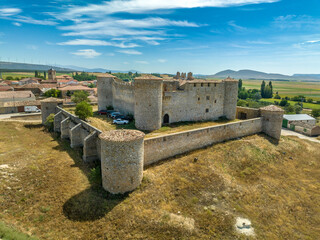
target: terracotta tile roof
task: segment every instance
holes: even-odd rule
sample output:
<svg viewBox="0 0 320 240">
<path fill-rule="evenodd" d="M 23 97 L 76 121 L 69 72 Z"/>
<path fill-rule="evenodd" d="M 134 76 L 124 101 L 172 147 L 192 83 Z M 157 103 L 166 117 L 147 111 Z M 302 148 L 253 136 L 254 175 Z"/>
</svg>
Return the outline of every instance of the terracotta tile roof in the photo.
<svg viewBox="0 0 320 240">
<path fill-rule="evenodd" d="M 163 80 L 163 79 L 150 74 L 144 74 L 144 75 L 134 78 L 136 80 Z"/>
<path fill-rule="evenodd" d="M 0 107 L 11 107 L 28 106 L 39 106 L 41 105 L 40 101 L 36 100 L 38 101 L 16 101 L 12 102 L 14 101 L 8 102 L 0 102 Z"/>
<path fill-rule="evenodd" d="M 44 88 L 57 88 L 57 84 L 42 84 L 40 85 Z"/>
<path fill-rule="evenodd" d="M 43 87 L 44 86 L 40 84 L 30 83 L 28 84 L 16 86 L 14 86 L 15 89 L 24 88 L 34 89 L 37 88 L 42 89 Z"/>
<path fill-rule="evenodd" d="M 59 87 L 58 88 L 59 90 L 64 91 L 70 90 L 71 91 L 81 90 L 88 91 L 88 90 L 93 91 L 91 88 L 80 85 L 65 85 L 67 86 Z"/>
<path fill-rule="evenodd" d="M 33 93 L 30 91 L 8 91 L 4 92 L 0 92 L 0 99 L 3 98 L 1 99 L 10 98 L 33 98 L 35 97 Z"/>
<path fill-rule="evenodd" d="M 1 85 L 0 87 L 0 91 L 12 91 L 15 90 L 11 87 L 7 85 Z"/>
<path fill-rule="evenodd" d="M 61 99 L 56 98 L 52 97 L 51 97 L 44 99 L 39 102 L 59 102 L 60 103 L 61 102 L 62 104 L 63 100 Z"/>
</svg>

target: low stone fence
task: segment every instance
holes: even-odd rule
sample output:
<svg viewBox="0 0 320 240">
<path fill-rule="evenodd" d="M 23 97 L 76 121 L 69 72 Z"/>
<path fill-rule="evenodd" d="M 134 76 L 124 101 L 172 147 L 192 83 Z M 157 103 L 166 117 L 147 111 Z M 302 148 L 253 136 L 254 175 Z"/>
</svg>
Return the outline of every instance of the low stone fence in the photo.
<svg viewBox="0 0 320 240">
<path fill-rule="evenodd" d="M 180 154 L 205 147 L 220 142 L 245 136 L 251 135 L 262 132 L 262 118 L 257 118 L 255 119 L 242 121 L 209 127 L 187 131 L 178 133 L 170 134 L 163 136 L 145 139 L 144 144 L 144 166 L 146 166 L 164 159 Z"/>
</svg>

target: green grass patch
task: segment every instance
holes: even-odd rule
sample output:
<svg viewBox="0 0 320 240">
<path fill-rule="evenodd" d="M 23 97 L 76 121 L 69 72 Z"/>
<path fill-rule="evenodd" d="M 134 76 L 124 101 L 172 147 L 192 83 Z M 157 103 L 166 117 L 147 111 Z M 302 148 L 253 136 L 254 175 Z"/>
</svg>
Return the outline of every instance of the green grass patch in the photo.
<svg viewBox="0 0 320 240">
<path fill-rule="evenodd" d="M 320 109 L 320 104 L 307 103 L 303 102 L 303 108 L 312 109 Z M 261 99 L 261 101 L 269 102 L 274 103 L 276 101 L 278 101 L 280 104 L 281 99 Z M 300 102 L 292 101 L 289 100 L 288 103 L 292 104 L 290 105 L 296 105 L 294 104 L 298 103 Z"/>
<path fill-rule="evenodd" d="M 29 236 L 26 234 L 24 234 L 11 227 L 8 226 L 1 222 L 0 223 L 0 239 L 5 240 L 36 240 L 36 238 Z"/>
</svg>

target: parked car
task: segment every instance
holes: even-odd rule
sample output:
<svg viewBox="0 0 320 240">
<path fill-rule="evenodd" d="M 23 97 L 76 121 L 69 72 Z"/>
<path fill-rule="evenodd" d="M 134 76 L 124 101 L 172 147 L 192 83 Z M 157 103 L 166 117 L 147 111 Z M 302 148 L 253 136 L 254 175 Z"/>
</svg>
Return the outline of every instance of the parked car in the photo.
<svg viewBox="0 0 320 240">
<path fill-rule="evenodd" d="M 28 113 L 37 113 L 42 111 L 36 106 L 25 106 L 24 109 L 25 112 Z"/>
<path fill-rule="evenodd" d="M 101 115 L 107 115 L 107 113 L 108 115 L 107 110 L 102 110 L 98 111 L 98 114 Z"/>
<path fill-rule="evenodd" d="M 128 120 L 120 119 L 116 119 L 112 121 L 114 122 L 112 123 L 120 125 L 127 124 L 130 122 Z"/>
<path fill-rule="evenodd" d="M 117 118 L 115 117 L 122 114 L 119 112 L 113 112 L 110 116 L 110 117 L 115 118 Z"/>
</svg>

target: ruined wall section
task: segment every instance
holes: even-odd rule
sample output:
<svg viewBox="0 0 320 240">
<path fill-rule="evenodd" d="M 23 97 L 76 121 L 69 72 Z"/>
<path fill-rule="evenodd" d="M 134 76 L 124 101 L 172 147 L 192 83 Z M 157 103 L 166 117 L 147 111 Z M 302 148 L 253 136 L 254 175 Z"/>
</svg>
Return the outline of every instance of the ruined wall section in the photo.
<svg viewBox="0 0 320 240">
<path fill-rule="evenodd" d="M 112 104 L 114 108 L 114 109 L 119 111 L 123 114 L 134 114 L 134 105 L 135 101 L 134 96 L 134 86 L 131 84 L 118 79 L 115 79 L 112 85 L 113 102 Z"/>
<path fill-rule="evenodd" d="M 184 90 L 172 91 L 174 92 L 166 91 L 164 92 L 163 101 L 162 116 L 162 120 L 165 114 L 169 114 L 169 123 L 184 121 L 198 121 L 215 120 L 224 115 L 224 102 L 225 88 L 223 82 L 198 83 L 185 83 Z"/>
</svg>

